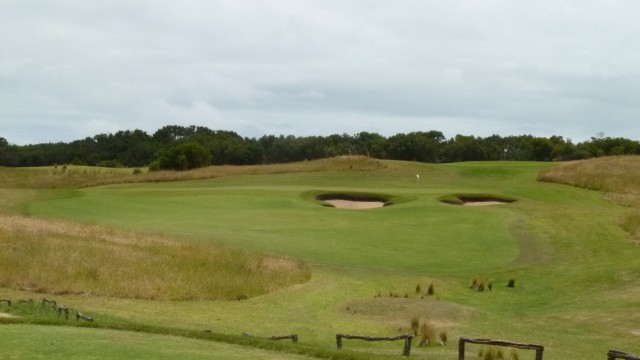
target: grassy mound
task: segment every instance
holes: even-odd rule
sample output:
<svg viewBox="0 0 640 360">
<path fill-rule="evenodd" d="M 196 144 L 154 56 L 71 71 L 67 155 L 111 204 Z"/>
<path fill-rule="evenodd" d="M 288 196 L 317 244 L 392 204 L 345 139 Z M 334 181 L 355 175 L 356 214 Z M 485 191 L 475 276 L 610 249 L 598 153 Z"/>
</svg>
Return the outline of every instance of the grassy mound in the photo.
<svg viewBox="0 0 640 360">
<path fill-rule="evenodd" d="M 595 190 L 607 192 L 607 199 L 634 209 L 621 220 L 621 226 L 632 235 L 635 242 L 640 242 L 640 180 L 640 156 L 612 156 L 564 163 L 542 172 L 538 177 L 540 181 L 560 183 Z"/>
<path fill-rule="evenodd" d="M 557 166 L 544 171 L 539 175 L 538 180 L 543 181 L 567 184 L 588 189 L 619 193 L 627 193 L 640 195 L 640 183 L 638 180 L 640 177 L 640 156 L 614 156 L 612 157 L 604 157 L 563 163 Z"/>
<path fill-rule="evenodd" d="M 288 259 L 259 255 L 243 251 L 206 245 L 182 243 L 150 235 L 121 231 L 95 226 L 81 225 L 63 221 L 53 221 L 14 216 L 0 216 L 0 275 L 0 286 L 43 293 L 58 294 L 86 294 L 126 298 L 180 300 L 203 299 L 246 299 L 284 287 L 309 280 L 311 276 L 311 269 L 302 262 Z"/>
</svg>

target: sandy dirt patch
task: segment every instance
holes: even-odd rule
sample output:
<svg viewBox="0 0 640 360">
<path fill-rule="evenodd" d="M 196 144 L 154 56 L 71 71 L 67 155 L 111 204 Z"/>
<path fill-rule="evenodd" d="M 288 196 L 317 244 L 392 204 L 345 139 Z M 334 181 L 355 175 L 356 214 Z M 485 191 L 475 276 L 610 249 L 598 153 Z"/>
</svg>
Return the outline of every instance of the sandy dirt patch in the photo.
<svg viewBox="0 0 640 360">
<path fill-rule="evenodd" d="M 16 317 L 12 315 L 7 313 L 0 312 L 0 318 L 13 318 Z"/>
<path fill-rule="evenodd" d="M 326 200 L 324 201 L 335 206 L 333 207 L 344 209 L 363 209 L 380 208 L 384 206 L 385 202 L 371 201 L 358 201 L 342 200 L 336 199 L 334 200 Z"/>
</svg>

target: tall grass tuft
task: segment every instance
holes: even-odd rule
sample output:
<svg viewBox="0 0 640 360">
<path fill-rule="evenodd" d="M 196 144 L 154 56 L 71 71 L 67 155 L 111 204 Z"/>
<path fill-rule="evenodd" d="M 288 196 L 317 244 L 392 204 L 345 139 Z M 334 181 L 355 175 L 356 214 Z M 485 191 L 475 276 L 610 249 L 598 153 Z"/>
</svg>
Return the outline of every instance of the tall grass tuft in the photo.
<svg viewBox="0 0 640 360">
<path fill-rule="evenodd" d="M 516 348 L 511 348 L 508 357 L 505 353 L 505 350 L 501 347 L 491 346 L 486 347 L 479 348 L 478 354 L 478 358 L 484 360 L 519 360 L 519 354 Z"/>
<path fill-rule="evenodd" d="M 420 337 L 420 346 L 428 346 L 435 343 L 436 337 L 436 331 L 431 323 L 427 321 L 426 321 L 421 324 L 419 333 Z"/>
<path fill-rule="evenodd" d="M 289 259 L 255 254 L 244 251 L 198 244 L 187 244 L 148 234 L 120 231 L 97 226 L 82 225 L 69 222 L 37 219 L 18 216 L 0 216 L 0 286 L 17 289 L 53 294 L 88 294 L 126 298 L 175 300 L 219 299 L 230 300 L 253 297 L 284 287 L 307 281 L 312 277 L 310 267 L 300 261 Z"/>
<path fill-rule="evenodd" d="M 411 330 L 416 337 L 419 337 L 420 340 L 419 345 L 420 347 L 433 345 L 438 344 L 443 346 L 446 345 L 448 336 L 446 330 L 440 330 L 439 332 L 435 325 L 429 321 L 422 321 L 417 317 L 413 317 L 411 320 Z"/>
<path fill-rule="evenodd" d="M 420 326 L 420 322 L 418 317 L 413 317 L 411 320 L 411 328 L 414 335 L 416 336 L 419 334 Z"/>
<path fill-rule="evenodd" d="M 430 296 L 434 295 L 435 293 L 435 292 L 433 284 L 430 284 L 427 291 L 427 295 Z"/>
</svg>

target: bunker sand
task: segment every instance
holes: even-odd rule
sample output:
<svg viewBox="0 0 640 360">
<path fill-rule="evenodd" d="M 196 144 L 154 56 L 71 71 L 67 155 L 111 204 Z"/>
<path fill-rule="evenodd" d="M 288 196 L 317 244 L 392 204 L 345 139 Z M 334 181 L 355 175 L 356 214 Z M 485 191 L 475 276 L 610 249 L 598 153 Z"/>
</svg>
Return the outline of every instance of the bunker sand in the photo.
<svg viewBox="0 0 640 360">
<path fill-rule="evenodd" d="M 468 201 L 463 203 L 463 206 L 485 206 L 498 205 L 509 204 L 509 202 L 501 201 Z"/>
<path fill-rule="evenodd" d="M 332 205 L 336 208 L 345 209 L 363 209 L 380 208 L 384 206 L 385 202 L 371 201 L 358 201 L 342 200 L 336 199 L 334 200 L 325 200 L 325 202 Z"/>
</svg>

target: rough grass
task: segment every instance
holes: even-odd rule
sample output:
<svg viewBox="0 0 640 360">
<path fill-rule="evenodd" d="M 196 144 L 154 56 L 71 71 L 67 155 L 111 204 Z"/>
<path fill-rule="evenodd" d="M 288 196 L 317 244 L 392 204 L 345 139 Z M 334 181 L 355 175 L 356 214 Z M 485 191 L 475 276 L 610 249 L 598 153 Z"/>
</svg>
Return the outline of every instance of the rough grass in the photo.
<svg viewBox="0 0 640 360">
<path fill-rule="evenodd" d="M 606 192 L 606 199 L 634 209 L 621 219 L 621 227 L 632 235 L 634 241 L 640 242 L 640 156 L 612 156 L 578 161 L 568 162 L 542 172 L 539 176 L 539 180 L 543 181 L 567 184 L 579 187 Z"/>
<path fill-rule="evenodd" d="M 542 181 L 562 183 L 589 189 L 608 192 L 640 194 L 640 156 L 611 156 L 563 163 L 557 166 L 544 171 L 539 175 L 538 179 Z"/>
<path fill-rule="evenodd" d="M 185 171 L 165 171 L 149 172 L 145 170 L 135 175 L 135 169 L 119 168 L 106 168 L 68 165 L 63 172 L 62 167 L 14 168 L 0 168 L 0 188 L 34 189 L 39 188 L 78 188 L 102 185 L 124 183 L 159 182 L 169 182 L 205 179 L 244 175 L 334 171 L 372 171 L 387 167 L 382 161 L 362 156 L 342 156 L 328 159 L 281 164 L 241 166 L 213 166 Z"/>
<path fill-rule="evenodd" d="M 133 232 L 119 231 L 97 226 L 82 225 L 64 221 L 45 220 L 16 216 L 0 216 L 0 287 L 28 290 L 40 293 L 61 294 L 87 294 L 129 298 L 174 300 L 199 299 L 243 299 L 267 293 L 276 289 L 307 281 L 311 275 L 310 267 L 299 261 L 262 255 L 210 245 L 187 244 L 156 236 Z"/>
</svg>

